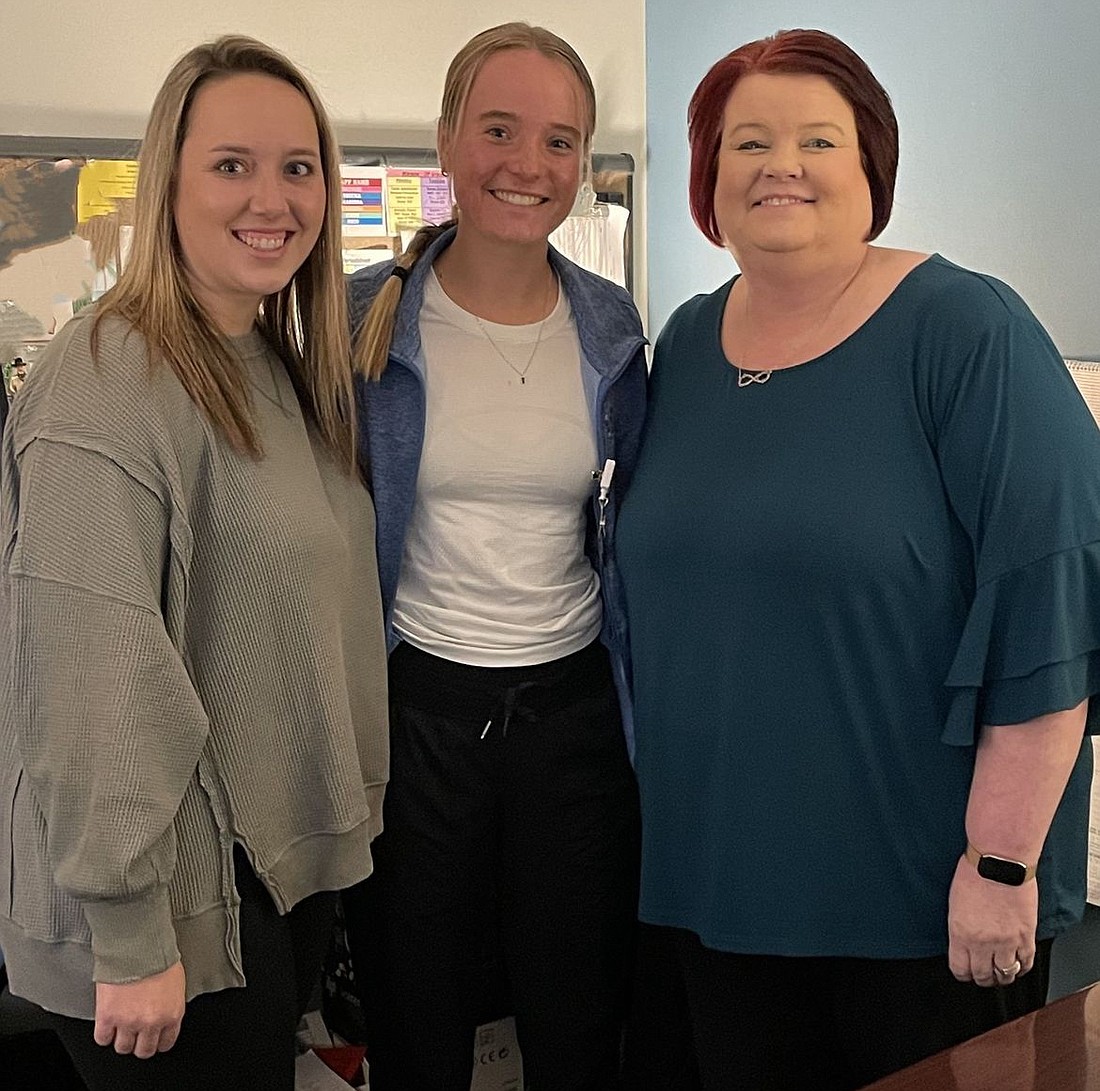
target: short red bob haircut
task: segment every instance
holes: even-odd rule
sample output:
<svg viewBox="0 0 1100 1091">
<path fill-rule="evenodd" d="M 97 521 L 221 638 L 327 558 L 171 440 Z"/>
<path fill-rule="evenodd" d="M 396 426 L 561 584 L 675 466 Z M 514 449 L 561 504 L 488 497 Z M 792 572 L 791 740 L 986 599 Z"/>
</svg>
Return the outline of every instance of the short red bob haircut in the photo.
<svg viewBox="0 0 1100 1091">
<path fill-rule="evenodd" d="M 725 107 L 738 80 L 749 74 L 799 74 L 820 76 L 828 80 L 853 109 L 864 175 L 868 181 L 873 217 L 866 241 L 874 240 L 887 225 L 892 208 L 899 149 L 897 121 L 888 95 L 861 57 L 835 36 L 819 30 L 792 29 L 741 46 L 714 64 L 695 90 L 688 111 L 691 158 L 689 194 L 693 219 L 707 239 L 718 246 L 724 246 L 713 209 Z"/>
</svg>

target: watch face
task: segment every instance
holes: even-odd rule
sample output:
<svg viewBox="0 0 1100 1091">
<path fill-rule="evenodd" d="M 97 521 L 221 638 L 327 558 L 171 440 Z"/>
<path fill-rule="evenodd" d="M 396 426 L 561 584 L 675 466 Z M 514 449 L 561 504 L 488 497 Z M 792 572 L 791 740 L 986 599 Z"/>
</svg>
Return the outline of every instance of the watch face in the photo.
<svg viewBox="0 0 1100 1091">
<path fill-rule="evenodd" d="M 988 880 L 1011 886 L 1019 886 L 1023 884 L 1026 878 L 1027 872 L 1026 866 L 1019 862 L 989 855 L 984 855 L 979 858 L 977 869 L 979 875 Z"/>
</svg>

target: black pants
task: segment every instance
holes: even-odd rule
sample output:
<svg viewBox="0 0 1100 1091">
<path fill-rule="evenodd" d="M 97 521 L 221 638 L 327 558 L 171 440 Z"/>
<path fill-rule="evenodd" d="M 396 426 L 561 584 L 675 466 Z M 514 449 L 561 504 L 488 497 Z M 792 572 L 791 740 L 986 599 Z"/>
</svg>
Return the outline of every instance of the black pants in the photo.
<svg viewBox="0 0 1100 1091">
<path fill-rule="evenodd" d="M 1039 942 L 1033 969 L 1010 986 L 985 988 L 955 980 L 944 956 L 919 959 L 797 958 L 734 954 L 706 948 L 692 931 L 642 925 L 644 964 L 640 961 L 628 1061 L 630 1091 L 850 1091 L 1043 1006 L 1047 990 L 1051 940 Z"/>
<path fill-rule="evenodd" d="M 240 919 L 242 955 L 247 986 L 197 996 L 187 1006 L 178 1040 L 171 1050 L 143 1060 L 95 1044 L 91 1021 L 52 1016 L 55 1028 L 89 1091 L 177 1091 L 188 1087 L 208 1091 L 238 1091 L 245 1087 L 294 1091 L 295 1031 L 320 972 L 322 959 L 330 939 L 337 894 L 319 893 L 301 902 L 288 915 L 280 916 L 265 888 L 253 873 L 242 850 L 234 851 L 237 890 L 241 894 Z"/>
<path fill-rule="evenodd" d="M 374 844 L 375 873 L 345 896 L 350 948 L 363 995 L 372 1091 L 469 1091 L 475 1027 L 492 1011 L 492 964 L 498 963 L 516 1022 L 527 1086 L 535 1091 L 607 1091 L 615 1085 L 636 911 L 639 823 L 636 783 L 629 765 L 606 651 L 598 643 L 561 660 L 528 668 L 478 668 L 453 664 L 402 644 L 391 656 L 391 778 L 384 807 L 384 830 Z"/>
</svg>

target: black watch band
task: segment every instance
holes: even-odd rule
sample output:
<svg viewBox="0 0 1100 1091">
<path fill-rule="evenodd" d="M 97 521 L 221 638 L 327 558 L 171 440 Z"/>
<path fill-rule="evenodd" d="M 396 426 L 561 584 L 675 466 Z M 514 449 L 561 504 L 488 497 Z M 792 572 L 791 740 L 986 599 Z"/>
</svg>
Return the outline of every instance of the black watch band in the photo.
<svg viewBox="0 0 1100 1091">
<path fill-rule="evenodd" d="M 989 854 L 982 853 L 972 845 L 968 843 L 965 854 L 966 858 L 976 869 L 979 876 L 987 880 L 1009 886 L 1020 886 L 1035 877 L 1035 868 L 1020 861 Z"/>
</svg>

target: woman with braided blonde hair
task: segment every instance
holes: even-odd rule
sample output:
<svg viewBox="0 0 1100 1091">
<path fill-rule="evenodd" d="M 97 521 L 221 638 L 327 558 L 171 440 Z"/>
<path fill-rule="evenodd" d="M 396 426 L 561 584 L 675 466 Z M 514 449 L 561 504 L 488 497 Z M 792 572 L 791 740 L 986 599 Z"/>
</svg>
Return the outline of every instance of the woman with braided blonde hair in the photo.
<svg viewBox="0 0 1100 1091">
<path fill-rule="evenodd" d="M 512 22 L 477 34 L 455 57 L 447 76 L 438 131 L 439 160 L 452 181 L 456 220 L 422 231 L 398 262 L 365 270 L 350 281 L 350 310 L 357 338 L 362 459 L 369 467 L 379 522 L 379 563 L 390 655 L 392 776 L 373 877 L 346 898 L 353 957 L 364 986 L 372 1085 L 379 1091 L 468 1091 L 474 1030 L 486 1010 L 486 963 L 499 962 L 514 1013 L 527 1081 L 533 1087 L 565 1091 L 613 1087 L 636 901 L 637 797 L 628 755 L 627 648 L 613 545 L 618 503 L 634 465 L 644 410 L 645 346 L 636 309 L 624 291 L 570 263 L 548 245 L 548 237 L 570 212 L 587 169 L 596 112 L 592 82 L 573 48 L 545 29 Z"/>
</svg>

